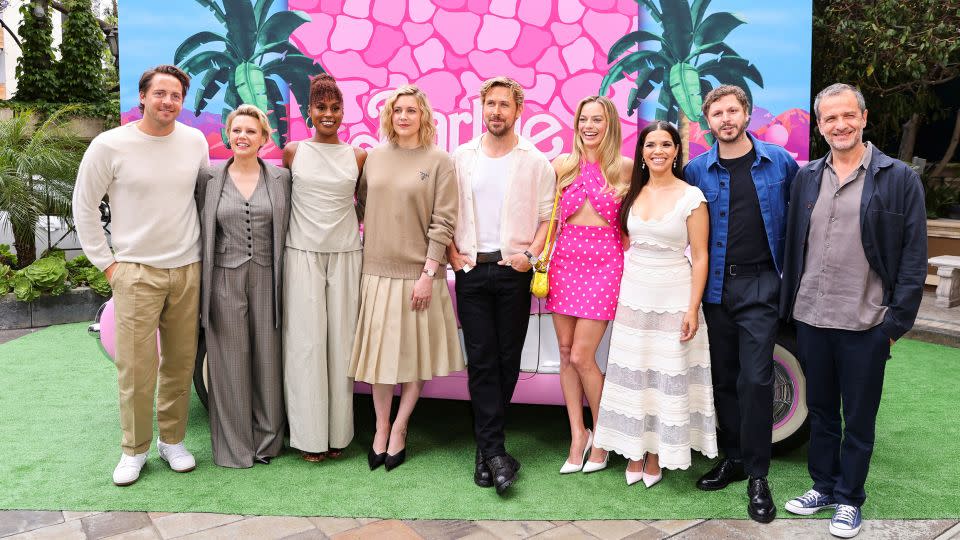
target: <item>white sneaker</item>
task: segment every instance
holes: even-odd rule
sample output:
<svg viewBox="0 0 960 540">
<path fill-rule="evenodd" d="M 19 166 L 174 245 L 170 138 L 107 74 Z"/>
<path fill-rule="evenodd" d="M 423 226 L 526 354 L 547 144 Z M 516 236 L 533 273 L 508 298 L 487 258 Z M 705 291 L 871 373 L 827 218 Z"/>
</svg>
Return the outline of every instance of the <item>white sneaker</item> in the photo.
<svg viewBox="0 0 960 540">
<path fill-rule="evenodd" d="M 138 480 L 141 471 L 146 461 L 147 451 L 133 456 L 122 454 L 121 458 L 113 473 L 113 481 L 116 486 L 128 486 L 134 483 Z"/>
<path fill-rule="evenodd" d="M 158 451 L 161 458 L 169 464 L 172 470 L 183 473 L 195 470 L 196 464 L 194 456 L 187 450 L 182 442 L 175 444 L 168 444 L 163 442 L 158 438 L 157 443 Z"/>
</svg>

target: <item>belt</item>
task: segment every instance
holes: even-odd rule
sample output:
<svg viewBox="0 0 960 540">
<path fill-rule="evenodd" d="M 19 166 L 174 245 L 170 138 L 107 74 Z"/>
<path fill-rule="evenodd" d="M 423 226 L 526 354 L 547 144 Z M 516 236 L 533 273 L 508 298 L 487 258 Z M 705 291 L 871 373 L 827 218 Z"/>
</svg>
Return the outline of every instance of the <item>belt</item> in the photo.
<svg viewBox="0 0 960 540">
<path fill-rule="evenodd" d="M 773 266 L 769 263 L 761 263 L 757 264 L 734 264 L 726 266 L 726 275 L 736 277 L 756 276 L 764 272 L 773 270 Z"/>
<path fill-rule="evenodd" d="M 497 251 L 487 252 L 478 252 L 476 258 L 476 264 L 490 263 L 494 263 L 498 262 L 503 259 L 501 253 L 498 249 Z"/>
</svg>

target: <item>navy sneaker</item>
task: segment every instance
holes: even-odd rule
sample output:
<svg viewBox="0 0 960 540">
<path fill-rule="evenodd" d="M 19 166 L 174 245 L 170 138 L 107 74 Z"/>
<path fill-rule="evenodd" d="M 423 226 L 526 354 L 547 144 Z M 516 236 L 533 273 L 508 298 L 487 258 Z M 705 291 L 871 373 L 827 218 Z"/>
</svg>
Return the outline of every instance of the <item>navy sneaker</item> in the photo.
<svg viewBox="0 0 960 540">
<path fill-rule="evenodd" d="M 832 535 L 843 538 L 852 538 L 858 534 L 862 525 L 862 515 L 859 507 L 841 504 L 837 504 L 835 512 L 829 526 L 829 531 Z"/>
<path fill-rule="evenodd" d="M 824 495 L 813 489 L 811 489 L 801 496 L 785 502 L 785 509 L 789 512 L 800 515 L 811 515 L 825 508 L 835 508 L 836 502 L 832 495 Z"/>
</svg>

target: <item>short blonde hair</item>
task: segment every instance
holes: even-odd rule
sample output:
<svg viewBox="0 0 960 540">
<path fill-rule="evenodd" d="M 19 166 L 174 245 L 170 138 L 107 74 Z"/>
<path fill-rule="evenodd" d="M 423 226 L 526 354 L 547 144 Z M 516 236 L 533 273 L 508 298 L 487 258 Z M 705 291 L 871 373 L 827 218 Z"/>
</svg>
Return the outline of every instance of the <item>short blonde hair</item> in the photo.
<svg viewBox="0 0 960 540">
<path fill-rule="evenodd" d="M 398 136 L 393 126 L 392 119 L 393 108 L 400 97 L 405 96 L 412 96 L 416 99 L 421 110 L 421 121 L 419 129 L 419 141 L 421 146 L 428 147 L 435 144 L 436 134 L 436 128 L 434 124 L 432 109 L 425 93 L 416 86 L 408 84 L 398 87 L 385 102 L 380 115 L 380 133 L 390 142 L 395 144 L 398 140 Z"/>
<path fill-rule="evenodd" d="M 242 104 L 229 114 L 226 121 L 226 130 L 229 135 L 233 121 L 239 116 L 248 116 L 258 120 L 265 139 L 269 140 L 271 136 L 272 130 L 267 115 L 256 106 L 249 104 Z"/>
<path fill-rule="evenodd" d="M 512 93 L 518 109 L 522 107 L 524 102 L 524 93 L 522 88 L 518 82 L 511 78 L 504 76 L 500 76 L 488 79 L 481 84 L 479 92 L 482 103 L 485 99 L 487 94 L 493 87 L 501 87 L 509 89 Z"/>
</svg>

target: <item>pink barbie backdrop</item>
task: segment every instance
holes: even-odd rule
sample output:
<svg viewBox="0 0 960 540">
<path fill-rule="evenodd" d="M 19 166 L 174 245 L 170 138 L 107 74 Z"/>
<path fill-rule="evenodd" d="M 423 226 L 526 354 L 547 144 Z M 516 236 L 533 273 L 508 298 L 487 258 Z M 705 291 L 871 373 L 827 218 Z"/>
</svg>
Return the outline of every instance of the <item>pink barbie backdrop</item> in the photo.
<svg viewBox="0 0 960 540">
<path fill-rule="evenodd" d="M 570 149 L 573 117 L 579 99 L 603 91 L 620 109 L 624 154 L 633 155 L 638 129 L 654 118 L 666 102 L 664 77 L 651 76 L 642 61 L 617 63 L 624 39 L 634 52 L 659 45 L 630 37 L 639 29 L 667 37 L 669 9 L 677 3 L 703 34 L 718 37 L 713 62 L 735 59 L 738 51 L 748 72 L 738 80 L 750 86 L 756 104 L 750 128 L 760 137 L 785 146 L 802 161 L 808 158 L 809 47 L 810 3 L 804 0 L 789 8 L 772 8 L 761 2 L 647 0 L 296 0 L 256 1 L 252 10 L 250 0 L 172 0 L 170 8 L 181 14 L 183 25 L 151 26 L 153 3 L 131 0 L 121 12 L 121 45 L 127 45 L 121 70 L 123 122 L 138 118 L 136 82 L 143 69 L 159 63 L 176 63 L 191 73 L 194 80 L 180 119 L 207 134 L 212 159 L 230 157 L 221 135 L 224 114 L 242 102 L 253 102 L 268 110 L 277 133 L 262 155 L 277 160 L 282 144 L 312 136 L 305 114 L 305 81 L 324 70 L 336 77 L 346 99 L 341 139 L 367 148 L 379 143 L 378 114 L 392 88 L 414 82 L 426 92 L 436 113 L 439 146 L 450 151 L 482 132 L 478 89 L 482 80 L 499 75 L 513 76 L 526 90 L 526 103 L 517 128 L 550 158 Z M 699 54 L 691 54 L 683 65 L 702 66 L 701 86 L 720 84 L 729 73 L 709 70 Z M 695 118 L 689 123 L 692 155 L 708 149 L 707 132 Z M 237 17 L 257 17 L 256 36 L 235 30 Z M 243 49 L 244 40 L 263 45 L 258 49 L 251 45 L 246 58 L 228 59 L 231 50 Z M 270 17 L 287 10 L 283 24 L 270 22 Z M 197 33 L 219 35 L 198 45 Z M 634 99 L 637 90 L 650 85 L 643 99 Z M 270 43 L 285 28 L 283 43 Z"/>
</svg>

